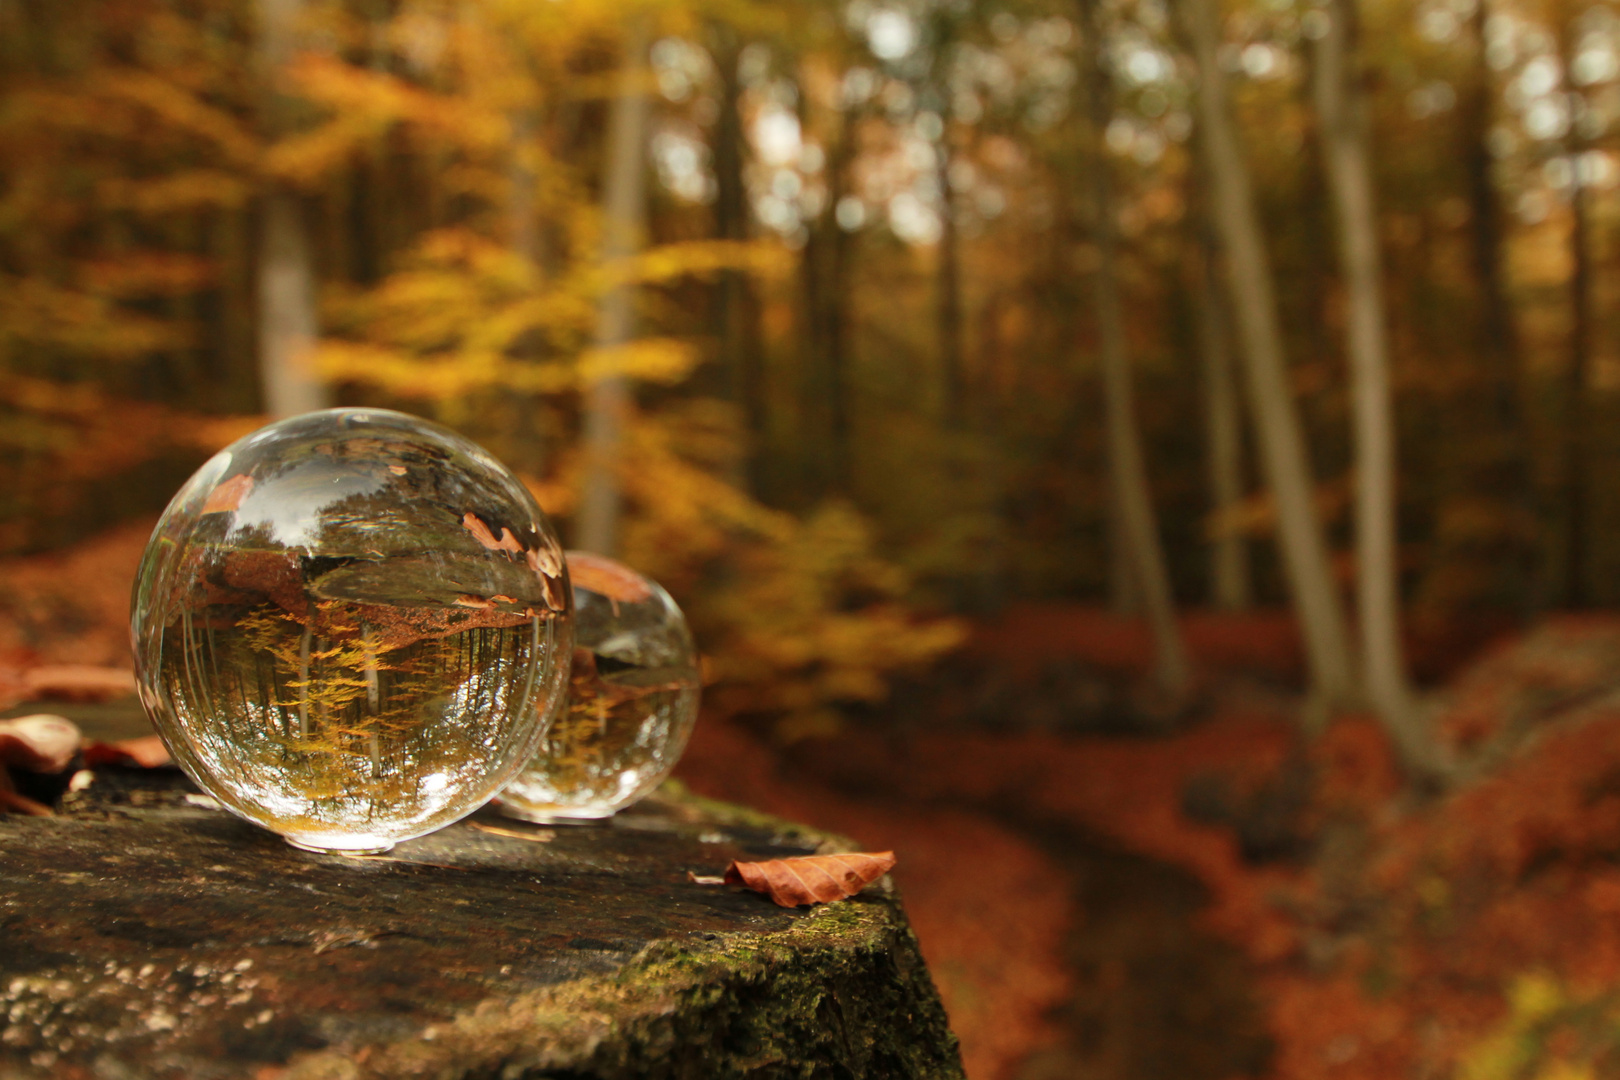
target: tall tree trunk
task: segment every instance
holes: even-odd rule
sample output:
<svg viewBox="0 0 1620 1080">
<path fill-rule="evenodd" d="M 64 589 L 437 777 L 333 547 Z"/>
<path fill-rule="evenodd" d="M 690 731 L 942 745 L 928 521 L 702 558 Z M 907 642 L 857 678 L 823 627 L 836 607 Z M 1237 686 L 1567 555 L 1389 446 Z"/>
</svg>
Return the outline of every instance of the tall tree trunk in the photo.
<svg viewBox="0 0 1620 1080">
<path fill-rule="evenodd" d="M 962 335 L 963 325 L 958 206 L 950 181 L 953 152 L 948 126 L 936 143 L 937 176 L 941 205 L 941 231 L 937 251 L 936 294 L 935 299 L 936 341 L 940 356 L 942 411 L 946 428 L 954 432 L 963 431 L 967 423 L 966 394 Z"/>
<path fill-rule="evenodd" d="M 1561 488 L 1566 512 L 1563 559 L 1563 603 L 1570 608 L 1584 607 L 1589 599 L 1586 576 L 1587 566 L 1588 498 L 1586 462 L 1589 416 L 1587 401 L 1591 362 L 1591 269 L 1588 193 L 1581 175 L 1581 161 L 1588 146 L 1579 129 L 1582 102 L 1579 92 L 1568 85 L 1574 50 L 1572 18 L 1567 10 L 1561 10 L 1560 43 L 1569 114 L 1576 119 L 1565 147 L 1571 171 L 1569 240 L 1571 267 L 1569 278 L 1570 332 L 1565 380 Z"/>
<path fill-rule="evenodd" d="M 318 334 L 315 273 L 303 208 L 295 192 L 273 185 L 261 200 L 257 291 L 258 347 L 263 410 L 275 419 L 326 407 L 329 399 L 310 362 Z M 272 132 L 284 129 L 286 108 L 280 99 L 279 83 L 295 49 L 297 25 L 303 9 L 302 0 L 259 0 L 259 58 L 266 81 L 268 126 Z"/>
<path fill-rule="evenodd" d="M 1486 27 L 1490 4 L 1481 1 L 1469 21 L 1472 53 L 1470 76 L 1459 89 L 1458 123 L 1469 213 L 1468 241 L 1477 313 L 1474 335 L 1480 378 L 1452 408 L 1446 438 L 1457 475 L 1453 483 L 1463 498 L 1488 508 L 1489 518 L 1498 523 L 1492 535 L 1482 541 L 1475 526 L 1468 526 L 1453 538 L 1443 521 L 1438 528 L 1438 557 L 1454 564 L 1460 559 L 1482 559 L 1489 579 L 1504 583 L 1484 600 L 1523 610 L 1545 603 L 1551 585 L 1537 550 L 1534 528 L 1538 498 L 1533 480 L 1528 429 L 1520 394 L 1520 347 L 1505 270 L 1502 212 L 1488 139 L 1494 123 L 1495 85 L 1486 54 Z"/>
<path fill-rule="evenodd" d="M 630 31 L 618 88 L 609 113 L 605 161 L 602 258 L 608 264 L 632 256 L 641 246 L 646 223 L 645 148 L 649 104 L 643 83 L 648 30 L 639 22 Z M 622 499 L 620 473 L 623 431 L 631 403 L 629 388 L 622 376 L 601 378 L 588 388 L 585 401 L 584 436 L 585 468 L 575 543 L 581 548 L 611 556 L 618 553 Z M 635 290 L 623 283 L 610 289 L 599 302 L 596 345 L 605 348 L 628 344 L 635 331 Z"/>
<path fill-rule="evenodd" d="M 1329 0 L 1327 32 L 1317 40 L 1315 90 L 1326 171 L 1339 225 L 1339 252 L 1347 304 L 1347 350 L 1351 368 L 1357 478 L 1356 505 L 1357 592 L 1364 691 L 1408 763 L 1427 765 L 1433 762 L 1434 745 L 1411 701 L 1401 644 L 1397 548 L 1395 430 L 1374 189 L 1360 85 L 1351 60 L 1355 27 L 1354 0 Z"/>
<path fill-rule="evenodd" d="M 1110 471 L 1108 486 L 1107 526 L 1108 530 L 1108 589 L 1109 609 L 1115 615 L 1129 617 L 1141 614 L 1142 602 L 1132 543 L 1123 508 L 1127 497 L 1114 474 L 1111 455 L 1109 459 Z M 1104 410 L 1106 418 L 1107 406 L 1105 401 Z"/>
<path fill-rule="evenodd" d="M 849 495 L 852 482 L 852 425 L 849 381 L 850 321 L 850 283 L 853 236 L 837 220 L 837 205 L 848 193 L 848 172 L 853 156 L 854 110 L 846 108 L 838 119 L 838 129 L 828 135 L 829 149 L 826 162 L 827 203 L 813 223 L 800 260 L 803 286 L 803 325 L 800 331 L 804 412 L 801 418 L 802 470 L 811 491 Z"/>
<path fill-rule="evenodd" d="M 1229 611 L 1247 610 L 1254 602 L 1246 538 L 1229 524 L 1243 498 L 1242 459 L 1242 423 L 1230 347 L 1230 334 L 1224 302 L 1220 294 L 1216 253 L 1213 240 L 1205 229 L 1202 236 L 1202 256 L 1195 304 L 1204 389 L 1206 454 L 1213 517 L 1222 524 L 1218 533 L 1211 538 L 1210 599 L 1215 607 Z"/>
<path fill-rule="evenodd" d="M 1219 37 L 1215 0 L 1180 0 L 1200 72 L 1199 115 L 1212 190 L 1212 208 L 1227 259 L 1227 281 L 1246 370 L 1251 413 L 1256 425 L 1262 463 L 1277 509 L 1279 542 L 1290 589 L 1302 628 L 1314 692 L 1323 703 L 1344 704 L 1352 700 L 1354 668 L 1344 616 L 1333 582 L 1323 532 L 1314 507 L 1309 458 L 1289 382 L 1273 282 L 1248 171 L 1231 112 L 1223 76 L 1216 57 Z"/>
<path fill-rule="evenodd" d="M 838 222 L 838 206 L 849 192 L 849 170 L 855 154 L 855 130 L 859 114 L 857 107 L 847 104 L 828 117 L 828 130 L 821 135 L 828 152 L 824 163 L 827 199 L 816 219 L 808 223 L 808 237 L 801 256 L 802 307 L 799 337 L 801 361 L 800 470 L 807 490 L 824 495 L 829 493 L 850 494 L 852 482 L 852 423 L 849 379 L 850 329 L 850 289 L 854 236 Z M 801 116 L 810 131 L 812 115 L 807 111 Z M 801 94 L 801 103 L 807 104 L 808 95 Z"/>
<path fill-rule="evenodd" d="M 531 266 L 543 290 L 552 257 L 539 213 L 538 177 L 533 158 L 540 129 L 535 110 L 527 106 L 510 110 L 508 118 L 512 133 L 511 157 L 508 166 L 508 232 L 512 250 Z M 517 460 L 511 463 L 534 475 L 543 474 L 548 454 L 547 434 L 543 416 L 546 407 L 543 395 L 527 392 L 501 392 L 501 402 L 509 406 L 512 418 L 510 435 Z M 514 357 L 532 362 L 540 351 L 537 335 L 529 334 L 515 345 Z"/>
<path fill-rule="evenodd" d="M 725 269 L 718 276 L 715 298 L 715 331 L 719 344 L 723 392 L 739 408 L 747 442 L 740 479 L 752 494 L 760 494 L 762 452 L 766 431 L 764 377 L 758 326 L 758 304 L 749 276 L 739 269 Z M 713 146 L 716 193 L 713 215 L 715 237 L 720 240 L 741 241 L 748 239 L 749 205 L 744 173 L 746 141 L 740 108 L 741 88 L 738 66 L 740 47 L 734 27 L 716 21 L 708 28 L 712 53 L 719 75 L 719 97 Z"/>
<path fill-rule="evenodd" d="M 542 267 L 546 261 L 542 243 L 542 235 L 537 218 L 537 190 L 538 178 L 531 159 L 538 128 L 536 117 L 531 109 L 519 108 L 511 111 L 508 116 L 512 134 L 512 154 L 508 168 L 509 197 L 507 206 L 508 228 L 512 250 L 537 267 Z"/>
<path fill-rule="evenodd" d="M 1121 538 L 1128 543 L 1133 574 L 1155 642 L 1157 682 L 1171 698 L 1182 698 L 1189 686 L 1190 668 L 1174 608 L 1174 601 L 1157 524 L 1135 411 L 1134 392 L 1116 273 L 1117 235 L 1112 175 L 1102 135 L 1113 113 L 1112 77 L 1103 44 L 1106 40 L 1099 0 L 1082 0 L 1081 7 L 1087 34 L 1085 58 L 1092 124 L 1091 174 L 1097 266 L 1092 278 L 1104 388 L 1110 478 Z"/>
<path fill-rule="evenodd" d="M 1569 356 L 1566 373 L 1562 488 L 1566 511 L 1563 600 L 1568 608 L 1583 608 L 1589 600 L 1586 578 L 1588 513 L 1586 454 L 1588 450 L 1589 411 L 1587 405 L 1591 346 L 1591 268 L 1587 190 L 1579 175 L 1580 149 L 1571 154 L 1572 171 L 1570 243 L 1572 268 L 1569 281 L 1571 314 Z"/>
<path fill-rule="evenodd" d="M 849 191 L 849 172 L 856 154 L 857 109 L 849 105 L 842 110 L 838 136 L 827 162 L 829 197 L 824 216 L 824 234 L 831 244 L 822 331 L 826 349 L 824 360 L 827 384 L 829 460 L 833 485 L 842 494 L 851 495 L 854 481 L 853 393 L 851 374 L 853 346 L 852 283 L 855 235 L 837 223 L 837 206 Z"/>
</svg>

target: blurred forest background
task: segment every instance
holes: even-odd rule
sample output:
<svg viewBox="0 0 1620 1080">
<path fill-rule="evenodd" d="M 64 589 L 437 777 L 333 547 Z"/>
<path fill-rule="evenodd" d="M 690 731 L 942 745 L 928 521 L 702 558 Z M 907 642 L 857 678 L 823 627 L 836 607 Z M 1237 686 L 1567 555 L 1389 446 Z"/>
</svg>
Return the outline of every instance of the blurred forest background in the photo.
<svg viewBox="0 0 1620 1080">
<path fill-rule="evenodd" d="M 128 578 L 157 511 L 204 457 L 268 419 L 335 404 L 385 405 L 437 419 L 480 441 L 524 477 L 574 546 L 618 556 L 667 585 L 689 612 L 713 679 L 685 782 L 895 845 L 914 915 L 975 1077 L 1574 1077 L 1620 1075 L 1620 618 L 1620 435 L 1620 6 L 1602 0 L 309 0 L 0 0 L 0 666 L 10 703 L 45 693 L 42 664 L 124 665 Z"/>
</svg>

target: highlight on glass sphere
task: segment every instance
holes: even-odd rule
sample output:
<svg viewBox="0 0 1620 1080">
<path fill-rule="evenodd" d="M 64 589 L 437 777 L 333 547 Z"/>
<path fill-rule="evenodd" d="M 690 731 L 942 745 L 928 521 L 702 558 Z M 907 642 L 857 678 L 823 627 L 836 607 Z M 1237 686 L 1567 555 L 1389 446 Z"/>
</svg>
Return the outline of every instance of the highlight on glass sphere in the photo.
<svg viewBox="0 0 1620 1080">
<path fill-rule="evenodd" d="M 475 444 L 438 425 L 385 409 L 332 409 L 279 421 L 238 441 L 206 463 L 173 498 L 146 547 L 131 607 L 140 698 L 175 760 L 201 788 L 231 811 L 309 850 L 374 853 L 453 822 L 483 805 L 532 757 L 564 695 L 572 646 L 571 604 L 561 546 L 540 507 L 515 476 Z"/>
<path fill-rule="evenodd" d="M 567 553 L 575 612 L 575 647 L 567 700 L 533 760 L 499 796 L 499 809 L 509 816 L 547 824 L 606 818 L 646 796 L 669 774 L 685 747 L 696 719 L 701 685 L 696 649 L 680 608 L 660 586 L 621 563 L 592 553 L 573 551 Z"/>
</svg>

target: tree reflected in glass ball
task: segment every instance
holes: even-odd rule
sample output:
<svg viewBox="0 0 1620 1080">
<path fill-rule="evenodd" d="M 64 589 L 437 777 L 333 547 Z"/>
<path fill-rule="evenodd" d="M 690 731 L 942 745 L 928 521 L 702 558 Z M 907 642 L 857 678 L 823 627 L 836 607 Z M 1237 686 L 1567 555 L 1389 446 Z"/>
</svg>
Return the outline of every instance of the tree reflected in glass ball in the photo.
<svg viewBox="0 0 1620 1080">
<path fill-rule="evenodd" d="M 203 465 L 172 500 L 149 541 L 134 590 L 132 629 L 141 699 L 177 763 L 204 791 L 241 816 L 311 850 L 375 852 L 451 823 L 482 805 L 531 758 L 563 697 L 572 645 L 571 605 L 561 547 L 535 499 L 511 473 L 475 444 L 433 423 L 382 409 L 333 409 L 282 420 L 241 439 Z"/>
<path fill-rule="evenodd" d="M 576 615 L 575 649 L 568 699 L 537 754 L 500 797 L 500 810 L 512 817 L 548 823 L 606 818 L 646 796 L 668 775 L 684 749 L 697 716 L 700 688 L 697 652 L 681 610 L 660 586 L 620 563 L 591 553 L 570 551 L 567 555 Z"/>
</svg>

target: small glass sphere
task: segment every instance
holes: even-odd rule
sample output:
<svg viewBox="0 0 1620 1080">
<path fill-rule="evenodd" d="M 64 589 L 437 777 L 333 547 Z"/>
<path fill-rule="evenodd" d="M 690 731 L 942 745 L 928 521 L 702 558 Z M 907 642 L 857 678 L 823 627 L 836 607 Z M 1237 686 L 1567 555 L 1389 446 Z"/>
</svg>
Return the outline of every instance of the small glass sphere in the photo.
<svg viewBox="0 0 1620 1080">
<path fill-rule="evenodd" d="M 333 409 L 282 420 L 239 440 L 205 464 L 172 499 L 145 550 L 132 601 L 132 632 L 141 700 L 175 760 L 202 790 L 239 815 L 309 850 L 374 853 L 453 822 L 485 803 L 531 758 L 563 699 L 572 647 L 572 609 L 561 545 L 527 488 L 481 448 L 439 425 L 383 409 Z"/>
<path fill-rule="evenodd" d="M 508 816 L 545 823 L 603 819 L 646 796 L 669 774 L 685 747 L 697 715 L 701 687 L 697 654 L 683 614 L 667 593 L 655 583 L 618 562 L 586 552 L 567 553 L 575 612 L 575 646 L 568 700 L 533 760 L 499 796 L 499 808 Z"/>
</svg>

